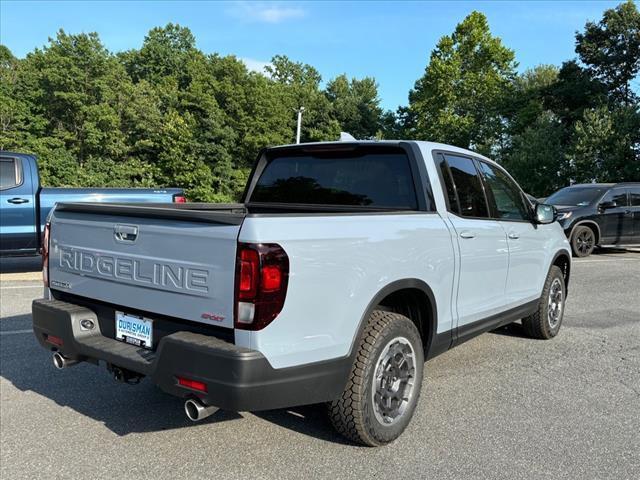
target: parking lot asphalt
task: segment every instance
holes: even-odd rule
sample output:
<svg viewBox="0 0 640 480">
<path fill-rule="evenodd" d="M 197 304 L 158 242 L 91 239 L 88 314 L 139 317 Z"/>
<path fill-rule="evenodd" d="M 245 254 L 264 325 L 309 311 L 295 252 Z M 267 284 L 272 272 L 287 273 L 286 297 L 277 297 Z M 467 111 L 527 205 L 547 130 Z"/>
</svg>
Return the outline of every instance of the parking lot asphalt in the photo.
<svg viewBox="0 0 640 480">
<path fill-rule="evenodd" d="M 30 303 L 43 294 L 40 282 L 4 275 L 0 284 L 0 477 L 6 479 L 63 478 L 85 479 L 114 478 L 277 478 L 388 479 L 392 478 L 599 479 L 640 479 L 640 251 L 609 251 L 574 262 L 564 322 L 560 335 L 549 342 L 526 339 L 517 323 L 483 335 L 426 363 L 420 403 L 406 433 L 390 446 L 374 449 L 351 445 L 333 432 L 320 405 L 251 414 L 220 411 L 197 425 L 185 418 L 182 401 L 162 393 L 147 380 L 136 386 L 117 384 L 104 368 L 84 363 L 60 372 L 53 368 L 50 354 L 40 347 L 31 333 Z"/>
</svg>

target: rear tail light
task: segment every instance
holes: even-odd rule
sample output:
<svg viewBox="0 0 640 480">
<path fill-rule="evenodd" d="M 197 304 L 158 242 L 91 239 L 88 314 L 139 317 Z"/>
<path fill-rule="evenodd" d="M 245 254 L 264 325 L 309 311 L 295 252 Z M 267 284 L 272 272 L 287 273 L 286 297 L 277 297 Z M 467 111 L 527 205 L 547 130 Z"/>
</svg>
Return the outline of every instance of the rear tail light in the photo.
<svg viewBox="0 0 640 480">
<path fill-rule="evenodd" d="M 58 347 L 62 347 L 63 345 L 63 341 L 61 338 L 52 335 L 46 334 L 45 340 L 49 343 Z"/>
<path fill-rule="evenodd" d="M 187 201 L 185 196 L 180 194 L 175 194 L 173 197 L 173 202 L 176 203 L 186 203 Z"/>
<path fill-rule="evenodd" d="M 206 393 L 208 391 L 207 386 L 204 382 L 199 381 L 186 378 L 182 377 L 177 377 L 178 383 L 180 386 L 195 390 Z"/>
<path fill-rule="evenodd" d="M 42 268 L 43 282 L 45 287 L 49 287 L 49 254 L 50 232 L 50 224 L 48 221 L 45 225 L 43 241 L 42 256 Z"/>
<path fill-rule="evenodd" d="M 283 308 L 288 283 L 289 267 L 289 261 L 286 253 L 278 244 L 253 244 L 239 243 L 237 252 L 236 273 L 236 285 L 235 294 L 236 298 L 235 327 L 239 329 L 252 330 L 259 330 L 265 327 L 274 320 Z"/>
</svg>

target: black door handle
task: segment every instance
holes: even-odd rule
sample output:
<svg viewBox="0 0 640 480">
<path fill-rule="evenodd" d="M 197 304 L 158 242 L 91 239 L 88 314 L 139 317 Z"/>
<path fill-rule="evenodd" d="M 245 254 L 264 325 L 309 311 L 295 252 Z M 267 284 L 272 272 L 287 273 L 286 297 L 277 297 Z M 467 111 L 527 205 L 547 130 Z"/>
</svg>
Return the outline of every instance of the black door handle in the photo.
<svg viewBox="0 0 640 480">
<path fill-rule="evenodd" d="M 28 203 L 29 201 L 29 199 L 21 198 L 13 198 L 6 200 L 10 203 L 15 204 L 21 204 Z"/>
</svg>

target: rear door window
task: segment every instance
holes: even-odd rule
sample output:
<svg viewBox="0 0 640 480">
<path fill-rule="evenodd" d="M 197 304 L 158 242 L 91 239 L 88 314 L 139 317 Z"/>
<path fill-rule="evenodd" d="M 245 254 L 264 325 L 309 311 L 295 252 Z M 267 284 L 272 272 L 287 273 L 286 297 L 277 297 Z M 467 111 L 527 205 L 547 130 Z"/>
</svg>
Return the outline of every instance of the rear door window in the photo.
<svg viewBox="0 0 640 480">
<path fill-rule="evenodd" d="M 458 209 L 457 213 L 461 216 L 475 218 L 489 218 L 488 209 L 481 181 L 473 161 L 471 158 L 448 154 L 444 155 L 450 172 L 457 199 Z"/>
<path fill-rule="evenodd" d="M 631 206 L 639 206 L 640 208 L 640 187 L 637 187 L 629 189 L 630 203 Z"/>
<path fill-rule="evenodd" d="M 21 183 L 21 165 L 15 158 L 3 157 L 0 160 L 0 188 L 2 190 L 14 187 Z"/>
<path fill-rule="evenodd" d="M 409 158 L 402 148 L 360 148 L 352 151 L 296 153 L 276 152 L 277 156 L 270 159 L 262 172 L 250 197 L 250 202 L 296 204 L 359 206 L 418 210 L 416 193 Z"/>
</svg>

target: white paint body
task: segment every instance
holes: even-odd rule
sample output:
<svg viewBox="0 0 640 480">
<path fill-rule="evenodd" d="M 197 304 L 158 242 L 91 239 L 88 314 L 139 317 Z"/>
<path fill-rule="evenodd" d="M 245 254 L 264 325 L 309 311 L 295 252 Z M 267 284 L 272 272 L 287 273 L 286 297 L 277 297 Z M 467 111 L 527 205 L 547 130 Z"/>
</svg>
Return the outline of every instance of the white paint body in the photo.
<svg viewBox="0 0 640 480">
<path fill-rule="evenodd" d="M 432 151 L 441 150 L 480 157 L 474 153 L 451 146 L 427 142 L 417 142 L 427 171 L 437 209 L 435 213 L 370 214 L 366 215 L 247 216 L 238 235 L 241 242 L 277 243 L 287 252 L 290 263 L 290 278 L 284 308 L 274 321 L 262 330 L 253 332 L 236 330 L 236 343 L 260 351 L 276 369 L 344 357 L 349 354 L 361 320 L 373 298 L 386 286 L 398 280 L 417 279 L 426 283 L 433 291 L 437 310 L 437 333 L 442 333 L 517 307 L 540 297 L 545 279 L 556 254 L 562 250 L 570 252 L 567 240 L 559 224 L 535 225 L 529 222 L 519 222 L 463 218 L 448 212 Z M 460 236 L 471 231 L 473 239 Z"/>
</svg>

